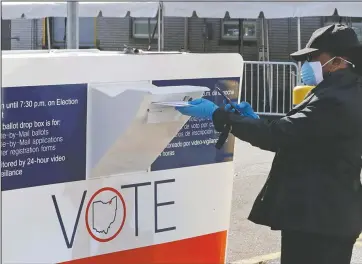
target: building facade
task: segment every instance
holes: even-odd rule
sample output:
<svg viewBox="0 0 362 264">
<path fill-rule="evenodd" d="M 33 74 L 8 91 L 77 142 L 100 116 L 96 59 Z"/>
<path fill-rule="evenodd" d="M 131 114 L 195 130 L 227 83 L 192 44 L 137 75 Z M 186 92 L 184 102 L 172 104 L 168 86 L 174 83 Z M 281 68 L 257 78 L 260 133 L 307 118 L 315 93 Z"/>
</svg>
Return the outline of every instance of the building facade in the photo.
<svg viewBox="0 0 362 264">
<path fill-rule="evenodd" d="M 165 17 L 163 26 L 165 31 L 164 42 L 164 51 L 185 49 L 195 53 L 232 52 L 241 52 L 246 60 L 258 61 L 263 59 L 259 53 L 263 49 L 269 53 L 269 61 L 288 61 L 290 53 L 297 49 L 297 19 L 293 18 L 265 20 L 264 27 L 261 19 L 251 20 L 244 20 L 239 24 L 239 20 L 191 18 L 185 18 Z M 145 49 L 150 45 L 152 51 L 157 49 L 157 19 L 119 18 L 80 18 L 80 48 L 99 48 L 103 50 L 123 50 L 124 45 Z M 11 43 L 11 50 L 28 49 L 39 49 L 46 48 L 46 39 L 45 20 L 16 19 L 10 21 Z M 321 26 L 341 20 L 353 26 L 362 41 L 362 19 L 354 19 L 334 17 L 310 17 L 301 19 L 301 34 L 302 46 L 305 45 L 313 31 Z M 64 48 L 66 44 L 66 18 L 50 18 L 50 32 L 52 48 Z M 243 33 L 243 41 L 239 41 L 239 27 Z M 262 30 L 269 32 L 263 36 Z"/>
<path fill-rule="evenodd" d="M 298 49 L 297 19 L 293 18 L 264 20 L 260 19 L 251 20 L 207 19 L 194 17 L 188 18 L 164 17 L 164 51 L 187 50 L 194 53 L 241 53 L 245 61 L 262 61 L 264 56 L 265 61 L 282 62 L 286 63 L 291 61 L 289 55 Z M 80 18 L 80 48 L 95 48 L 103 50 L 123 50 L 125 45 L 135 48 L 157 50 L 158 39 L 157 30 L 157 18 L 141 19 L 128 17 L 122 18 L 111 18 L 100 17 L 96 18 Z M 286 67 L 275 67 L 275 65 L 244 65 L 244 75 L 242 87 L 242 98 L 250 102 L 256 111 L 261 112 L 286 113 L 292 106 L 292 89 L 297 83 L 297 67 L 290 64 Z M 48 32 L 45 19 L 37 20 L 17 19 L 2 23 L 7 25 L 3 30 L 2 46 L 13 50 L 36 49 L 47 49 Z M 311 35 L 316 29 L 329 24 L 339 22 L 351 25 L 355 30 L 362 43 L 362 19 L 341 17 L 309 17 L 301 19 L 301 38 L 302 46 L 305 46 Z M 66 47 L 66 18 L 49 18 L 49 37 L 52 49 L 61 49 Z M 241 31 L 243 38 L 238 37 Z"/>
</svg>

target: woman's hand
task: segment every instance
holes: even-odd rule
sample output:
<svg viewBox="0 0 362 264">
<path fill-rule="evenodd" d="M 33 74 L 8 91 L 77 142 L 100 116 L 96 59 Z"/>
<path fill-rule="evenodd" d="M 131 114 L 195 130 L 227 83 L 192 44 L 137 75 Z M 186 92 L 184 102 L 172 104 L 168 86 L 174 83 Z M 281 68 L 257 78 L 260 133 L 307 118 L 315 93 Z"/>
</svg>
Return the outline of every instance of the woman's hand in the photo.
<svg viewBox="0 0 362 264">
<path fill-rule="evenodd" d="M 200 118 L 203 118 L 212 119 L 212 116 L 215 110 L 218 109 L 218 106 L 212 102 L 206 99 L 200 98 L 202 99 L 196 99 L 189 102 L 190 106 L 182 107 L 175 107 L 176 111 L 177 110 L 184 115 Z"/>
<path fill-rule="evenodd" d="M 225 106 L 225 110 L 229 112 L 235 112 L 235 108 L 240 112 L 242 116 L 254 118 L 252 119 L 259 119 L 259 117 L 253 110 L 250 104 L 244 101 L 239 104 L 233 104 L 233 108 L 234 107 L 233 109 L 230 104 L 228 104 Z"/>
</svg>

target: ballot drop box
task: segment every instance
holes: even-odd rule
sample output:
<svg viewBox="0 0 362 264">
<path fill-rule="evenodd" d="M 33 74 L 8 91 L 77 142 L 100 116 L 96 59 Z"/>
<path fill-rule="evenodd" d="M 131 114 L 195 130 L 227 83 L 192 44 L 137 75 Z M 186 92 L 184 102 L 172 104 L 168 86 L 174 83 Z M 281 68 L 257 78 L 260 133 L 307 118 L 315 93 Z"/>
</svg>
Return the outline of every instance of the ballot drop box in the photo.
<svg viewBox="0 0 362 264">
<path fill-rule="evenodd" d="M 218 137 L 211 120 L 190 118 L 164 103 L 182 102 L 203 97 L 221 106 L 224 98 L 214 90 L 217 85 L 234 101 L 238 98 L 243 69 L 243 60 L 239 54 L 210 54 L 156 53 L 129 55 L 113 52 L 65 50 L 61 51 L 17 52 L 4 52 L 2 56 L 2 126 L 1 140 L 2 212 L 2 258 L 5 263 L 90 263 L 94 264 L 119 263 L 224 263 L 230 217 L 233 177 L 234 138 L 230 136 L 220 151 L 214 147 Z"/>
</svg>

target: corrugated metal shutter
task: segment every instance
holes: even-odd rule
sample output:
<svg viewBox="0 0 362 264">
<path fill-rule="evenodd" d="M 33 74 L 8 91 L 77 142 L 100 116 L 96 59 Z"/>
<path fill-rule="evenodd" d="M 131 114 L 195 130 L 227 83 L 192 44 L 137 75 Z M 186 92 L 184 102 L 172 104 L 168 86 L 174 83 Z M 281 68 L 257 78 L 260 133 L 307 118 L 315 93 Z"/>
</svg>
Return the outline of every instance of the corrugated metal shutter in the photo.
<svg viewBox="0 0 362 264">
<path fill-rule="evenodd" d="M 188 39 L 189 46 L 189 50 L 196 53 L 205 52 L 204 41 L 203 33 L 204 27 L 204 19 L 193 17 L 192 16 L 189 20 L 189 41 Z"/>
<path fill-rule="evenodd" d="M 171 17 L 165 17 L 164 20 L 165 24 L 164 28 L 165 32 L 164 39 L 164 50 L 169 51 L 176 51 L 181 49 L 181 47 L 184 47 L 185 23 L 185 18 Z"/>
<path fill-rule="evenodd" d="M 11 20 L 2 20 L 1 27 L 1 50 L 11 50 Z"/>
<path fill-rule="evenodd" d="M 298 38 L 297 33 L 297 18 L 291 18 L 289 19 L 273 19 L 269 20 L 269 35 L 270 57 L 270 61 L 290 61 L 290 53 L 296 51 L 298 46 L 297 42 Z M 307 18 L 301 18 L 301 33 L 302 47 L 304 47 L 314 31 L 322 26 L 322 19 L 319 17 L 309 17 Z"/>
<path fill-rule="evenodd" d="M 130 29 L 130 18 L 118 18 L 100 17 L 97 21 L 97 38 L 100 42 L 100 48 L 104 50 L 123 50 L 123 45 L 129 45 Z"/>
<path fill-rule="evenodd" d="M 290 32 L 290 19 L 272 19 L 268 21 L 269 25 L 269 49 L 270 47 L 269 53 L 271 61 L 288 61 L 290 52 L 289 46 L 291 41 L 289 32 Z"/>
<path fill-rule="evenodd" d="M 132 18 L 126 17 L 128 18 L 99 18 L 97 22 L 97 37 L 100 42 L 100 48 L 104 50 L 123 50 L 125 44 L 135 48 L 147 49 L 148 45 L 148 39 L 140 39 L 132 38 Z M 157 50 L 157 37 L 151 42 L 151 50 Z"/>
<path fill-rule="evenodd" d="M 13 38 L 11 44 L 13 50 L 37 49 L 41 48 L 41 20 L 23 19 L 16 19 L 11 21 L 11 37 Z M 19 38 L 17 39 L 14 38 Z"/>
</svg>

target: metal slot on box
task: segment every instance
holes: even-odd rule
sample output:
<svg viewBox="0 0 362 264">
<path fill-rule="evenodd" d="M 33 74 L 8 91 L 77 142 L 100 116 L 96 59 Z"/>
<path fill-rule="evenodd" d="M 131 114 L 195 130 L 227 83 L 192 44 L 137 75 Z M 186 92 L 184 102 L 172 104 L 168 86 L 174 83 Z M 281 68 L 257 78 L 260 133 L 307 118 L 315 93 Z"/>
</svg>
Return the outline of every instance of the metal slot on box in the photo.
<svg viewBox="0 0 362 264">
<path fill-rule="evenodd" d="M 147 123 L 179 122 L 183 118 L 181 114 L 172 107 L 163 105 L 157 105 L 156 102 L 186 102 L 193 98 L 197 98 L 201 97 L 200 92 L 204 92 L 210 90 L 206 87 L 192 86 L 174 86 L 170 87 L 158 87 L 152 94 L 152 102 L 149 107 L 148 112 Z"/>
<path fill-rule="evenodd" d="M 156 105 L 152 102 L 184 101 L 193 98 L 200 98 L 208 88 L 196 86 L 183 86 L 157 87 L 148 82 L 140 82 L 136 83 L 104 84 L 89 84 L 89 90 L 88 101 L 91 112 L 88 117 L 88 156 L 88 178 L 94 178 L 139 171 L 146 171 L 189 119 L 188 117 L 182 115 L 172 107 Z"/>
</svg>

